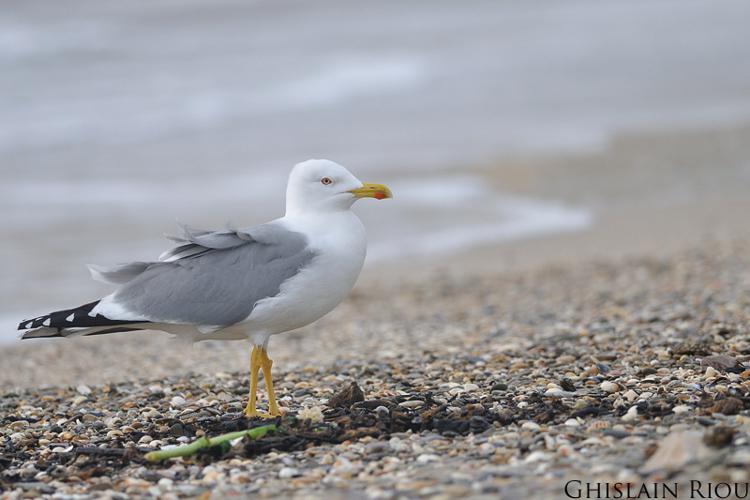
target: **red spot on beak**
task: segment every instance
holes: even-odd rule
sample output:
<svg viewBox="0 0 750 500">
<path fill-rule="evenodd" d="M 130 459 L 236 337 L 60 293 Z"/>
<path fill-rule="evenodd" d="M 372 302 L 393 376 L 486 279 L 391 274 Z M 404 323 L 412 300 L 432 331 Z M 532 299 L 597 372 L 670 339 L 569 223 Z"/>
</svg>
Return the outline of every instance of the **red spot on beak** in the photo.
<svg viewBox="0 0 750 500">
<path fill-rule="evenodd" d="M 381 200 L 385 198 L 385 193 L 379 191 L 374 193 L 374 198 Z"/>
</svg>

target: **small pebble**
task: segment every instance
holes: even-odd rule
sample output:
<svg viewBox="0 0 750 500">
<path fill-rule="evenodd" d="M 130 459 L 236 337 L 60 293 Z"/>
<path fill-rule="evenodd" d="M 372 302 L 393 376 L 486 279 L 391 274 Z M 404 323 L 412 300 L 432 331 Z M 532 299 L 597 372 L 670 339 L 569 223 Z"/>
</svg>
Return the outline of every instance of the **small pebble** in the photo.
<svg viewBox="0 0 750 500">
<path fill-rule="evenodd" d="M 317 406 L 313 406 L 315 407 L 304 408 L 298 412 L 298 418 L 302 420 L 308 420 L 313 423 L 318 423 L 324 421 L 324 415 L 321 407 Z"/>
<path fill-rule="evenodd" d="M 413 409 L 421 407 L 424 405 L 424 402 L 420 400 L 409 400 L 401 403 L 399 403 L 399 405 L 406 408 Z"/>
<path fill-rule="evenodd" d="M 86 396 L 92 393 L 92 391 L 88 386 L 84 385 L 78 385 L 76 389 L 79 394 Z"/>
<path fill-rule="evenodd" d="M 420 463 L 424 463 L 435 462 L 439 460 L 439 456 L 434 454 L 420 454 L 417 458 L 417 462 Z"/>
<path fill-rule="evenodd" d="M 626 414 L 622 416 L 622 420 L 625 421 L 632 421 L 638 419 L 639 414 L 638 413 L 638 409 L 636 406 L 632 406 L 626 413 Z"/>
<path fill-rule="evenodd" d="M 614 393 L 619 391 L 619 385 L 610 381 L 605 381 L 600 384 L 600 388 L 605 392 L 610 393 Z"/>
<path fill-rule="evenodd" d="M 302 475 L 299 469 L 291 467 L 284 467 L 279 471 L 278 475 L 280 479 L 288 479 Z"/>
<path fill-rule="evenodd" d="M 710 366 L 706 368 L 705 375 L 704 373 L 705 378 L 716 378 L 720 376 L 721 375 L 717 370 Z"/>
<path fill-rule="evenodd" d="M 179 396 L 175 396 L 171 398 L 170 402 L 171 406 L 176 407 L 180 407 L 184 406 L 187 402 L 183 397 Z"/>
</svg>

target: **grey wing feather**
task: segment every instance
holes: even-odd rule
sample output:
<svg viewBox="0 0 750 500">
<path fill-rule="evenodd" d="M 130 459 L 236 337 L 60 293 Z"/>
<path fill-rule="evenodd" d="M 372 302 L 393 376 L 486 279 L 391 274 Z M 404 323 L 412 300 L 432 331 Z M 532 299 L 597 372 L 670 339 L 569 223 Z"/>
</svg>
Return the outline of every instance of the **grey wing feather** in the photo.
<svg viewBox="0 0 750 500">
<path fill-rule="evenodd" d="M 115 292 L 114 300 L 128 310 L 152 321 L 206 325 L 227 326 L 246 319 L 258 301 L 278 294 L 284 281 L 294 276 L 314 258 L 315 254 L 308 246 L 306 237 L 273 224 L 267 224 L 244 231 L 227 230 L 214 232 L 185 230 L 184 244 L 170 251 L 161 262 L 148 263 L 144 269 Z"/>
<path fill-rule="evenodd" d="M 98 281 L 111 284 L 123 284 L 130 281 L 145 271 L 151 263 L 145 262 L 134 262 L 113 266 L 108 268 L 91 264 L 87 266 L 93 278 Z"/>
<path fill-rule="evenodd" d="M 159 261 L 172 261 L 195 256 L 203 253 L 209 250 L 220 250 L 233 248 L 254 240 L 249 233 L 237 230 L 229 229 L 222 231 L 210 231 L 194 229 L 183 225 L 181 227 L 184 233 L 182 237 L 168 236 L 169 239 L 181 244 L 174 248 L 163 253 L 159 257 Z"/>
<path fill-rule="evenodd" d="M 213 249 L 223 249 L 235 247 L 252 240 L 249 234 L 231 230 L 215 232 L 191 228 L 181 225 L 184 234 L 182 237 L 176 236 L 167 236 L 167 238 L 181 244 L 159 255 L 158 260 L 168 262 L 197 256 Z M 125 284 L 144 272 L 153 262 L 133 262 L 107 267 L 90 264 L 87 266 L 93 278 L 98 281 L 111 284 Z"/>
</svg>

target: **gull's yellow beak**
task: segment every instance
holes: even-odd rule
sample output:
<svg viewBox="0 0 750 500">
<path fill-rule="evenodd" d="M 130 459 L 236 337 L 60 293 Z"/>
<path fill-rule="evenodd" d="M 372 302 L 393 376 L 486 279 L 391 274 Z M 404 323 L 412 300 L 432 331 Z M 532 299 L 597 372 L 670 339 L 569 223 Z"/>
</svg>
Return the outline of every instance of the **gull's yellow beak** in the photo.
<svg viewBox="0 0 750 500">
<path fill-rule="evenodd" d="M 374 198 L 380 200 L 393 197 L 389 188 L 382 184 L 368 183 L 364 183 L 361 188 L 350 190 L 349 192 L 353 194 L 357 199 L 364 198 Z"/>
</svg>

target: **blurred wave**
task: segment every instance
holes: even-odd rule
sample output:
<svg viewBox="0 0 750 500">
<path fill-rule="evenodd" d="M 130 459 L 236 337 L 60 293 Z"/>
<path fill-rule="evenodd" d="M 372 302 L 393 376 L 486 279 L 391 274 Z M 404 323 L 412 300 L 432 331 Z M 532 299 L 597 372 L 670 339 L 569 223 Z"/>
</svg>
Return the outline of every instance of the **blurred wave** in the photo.
<svg viewBox="0 0 750 500">
<path fill-rule="evenodd" d="M 259 117 L 263 115 L 337 105 L 356 98 L 406 90 L 418 86 L 426 77 L 427 69 L 419 61 L 402 57 L 361 56 L 347 60 L 332 61 L 309 75 L 302 75 L 256 87 L 251 93 L 245 88 L 199 89 L 186 89 L 181 93 L 177 87 L 170 94 L 126 93 L 116 96 L 102 96 L 90 95 L 68 100 L 34 104 L 38 115 L 31 114 L 28 107 L 11 108 L 4 119 L 13 126 L 0 127 L 0 149 L 42 147 L 94 142 L 100 144 L 135 143 L 145 140 L 152 140 L 164 135 L 213 127 L 229 122 L 234 118 L 250 115 Z"/>
<path fill-rule="evenodd" d="M 570 207 L 556 202 L 527 198 L 494 191 L 479 176 L 439 176 L 424 180 L 401 180 L 393 183 L 398 196 L 400 207 L 397 213 L 379 214 L 371 225 L 381 227 L 371 238 L 368 253 L 368 261 L 411 258 L 421 255 L 447 254 L 478 245 L 498 242 L 548 233 L 559 233 L 583 229 L 592 223 L 594 216 L 588 208 Z"/>
</svg>

